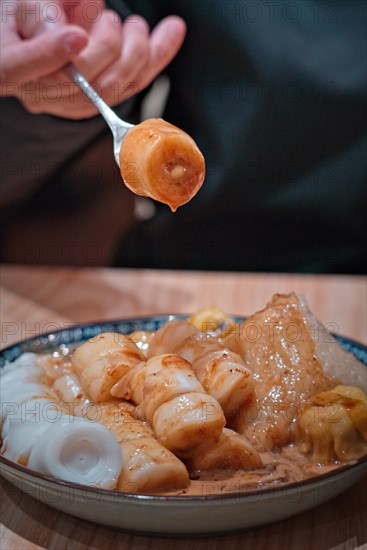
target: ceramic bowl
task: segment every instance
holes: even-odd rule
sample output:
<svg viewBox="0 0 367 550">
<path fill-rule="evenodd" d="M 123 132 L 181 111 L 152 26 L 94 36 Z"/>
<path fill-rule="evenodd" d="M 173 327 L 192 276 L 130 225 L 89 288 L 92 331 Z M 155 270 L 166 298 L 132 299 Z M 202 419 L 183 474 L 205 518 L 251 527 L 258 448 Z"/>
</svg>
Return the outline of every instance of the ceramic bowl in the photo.
<svg viewBox="0 0 367 550">
<path fill-rule="evenodd" d="M 272 488 L 254 491 L 244 491 L 228 494 L 218 494 L 212 486 L 203 486 L 203 495 L 178 497 L 123 493 L 97 489 L 51 478 L 28 469 L 0 456 L 0 471 L 3 476 L 22 491 L 50 506 L 77 517 L 97 523 L 135 533 L 161 535 L 211 535 L 231 532 L 254 527 L 285 519 L 314 507 L 338 495 L 356 483 L 367 472 L 367 456 L 315 478 Z M 104 331 L 115 331 L 127 334 L 137 330 L 155 330 L 175 315 L 149 318 L 124 319 L 110 322 L 96 323 L 64 329 L 20 342 L 3 350 L 0 356 L 0 367 L 27 351 L 36 352 L 48 351 L 62 344 L 75 345 Z M 367 347 L 340 336 L 336 336 L 340 344 L 367 365 Z"/>
</svg>

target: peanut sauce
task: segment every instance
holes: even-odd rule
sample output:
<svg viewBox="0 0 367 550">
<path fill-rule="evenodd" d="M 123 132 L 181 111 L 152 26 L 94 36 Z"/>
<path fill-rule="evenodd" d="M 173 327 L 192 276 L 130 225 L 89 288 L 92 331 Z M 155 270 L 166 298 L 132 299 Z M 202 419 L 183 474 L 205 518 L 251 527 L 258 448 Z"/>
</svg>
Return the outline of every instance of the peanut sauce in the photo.
<svg viewBox="0 0 367 550">
<path fill-rule="evenodd" d="M 244 470 L 216 469 L 205 471 L 190 472 L 190 485 L 183 490 L 160 493 L 169 496 L 201 496 L 220 495 L 253 491 L 257 491 L 282 486 L 286 488 L 287 484 L 313 478 L 331 471 L 339 467 L 342 463 L 315 464 L 300 452 L 296 445 L 289 445 L 278 452 L 274 451 L 259 453 L 265 467 L 258 469 Z"/>
</svg>

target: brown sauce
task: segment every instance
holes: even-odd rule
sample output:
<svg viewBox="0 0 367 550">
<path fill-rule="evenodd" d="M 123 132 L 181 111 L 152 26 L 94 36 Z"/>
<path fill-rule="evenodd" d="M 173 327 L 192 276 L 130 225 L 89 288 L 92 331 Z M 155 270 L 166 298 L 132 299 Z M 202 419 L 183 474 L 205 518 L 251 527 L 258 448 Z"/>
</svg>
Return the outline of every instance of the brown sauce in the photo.
<svg viewBox="0 0 367 550">
<path fill-rule="evenodd" d="M 281 486 L 286 486 L 287 484 L 313 478 L 336 469 L 342 464 L 332 463 L 326 465 L 316 464 L 312 462 L 300 452 L 296 445 L 290 445 L 277 452 L 275 451 L 260 453 L 265 467 L 259 469 L 243 470 L 215 469 L 208 471 L 192 472 L 189 486 L 183 490 L 168 492 L 163 494 L 171 496 L 199 496 L 222 495 L 232 493 L 243 493 Z"/>
</svg>

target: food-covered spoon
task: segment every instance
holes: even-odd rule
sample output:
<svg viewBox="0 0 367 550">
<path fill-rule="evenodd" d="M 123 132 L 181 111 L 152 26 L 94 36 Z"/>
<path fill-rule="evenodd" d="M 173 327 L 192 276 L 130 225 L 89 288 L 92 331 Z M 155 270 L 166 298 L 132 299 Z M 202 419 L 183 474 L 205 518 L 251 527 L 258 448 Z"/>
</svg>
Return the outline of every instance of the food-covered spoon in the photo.
<svg viewBox="0 0 367 550">
<path fill-rule="evenodd" d="M 114 155 L 124 181 L 128 188 L 139 195 L 151 198 L 169 205 L 172 211 L 191 200 L 201 187 L 205 176 L 205 162 L 202 154 L 193 139 L 183 131 L 161 119 L 148 119 L 137 125 L 133 125 L 122 120 L 114 112 L 102 99 L 85 78 L 72 63 L 65 67 L 64 71 L 94 104 L 106 121 L 110 128 L 114 139 Z"/>
</svg>

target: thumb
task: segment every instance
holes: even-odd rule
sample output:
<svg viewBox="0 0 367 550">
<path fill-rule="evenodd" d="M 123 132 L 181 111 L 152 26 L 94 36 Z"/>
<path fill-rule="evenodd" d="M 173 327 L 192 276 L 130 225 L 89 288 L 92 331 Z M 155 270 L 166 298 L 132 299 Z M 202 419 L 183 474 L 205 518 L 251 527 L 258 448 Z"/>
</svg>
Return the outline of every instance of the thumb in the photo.
<svg viewBox="0 0 367 550">
<path fill-rule="evenodd" d="M 6 47 L 2 61 L 2 88 L 7 85 L 22 84 L 34 80 L 52 73 L 58 70 L 71 61 L 86 45 L 88 41 L 88 35 L 83 29 L 75 25 L 66 25 L 56 29 L 48 30 L 32 38 L 24 40 Z"/>
</svg>

